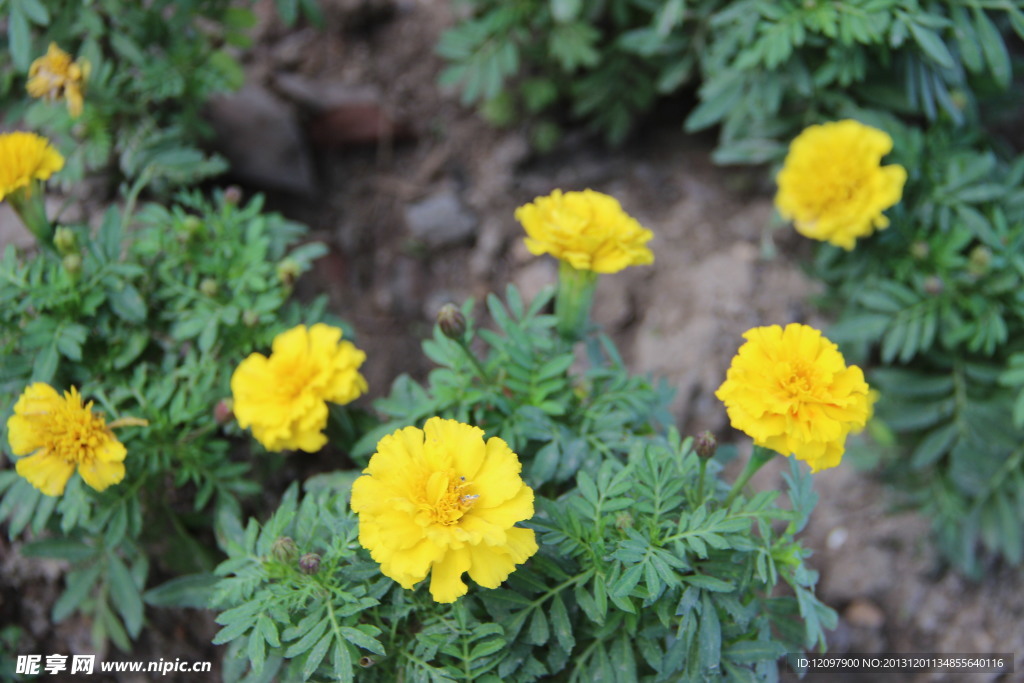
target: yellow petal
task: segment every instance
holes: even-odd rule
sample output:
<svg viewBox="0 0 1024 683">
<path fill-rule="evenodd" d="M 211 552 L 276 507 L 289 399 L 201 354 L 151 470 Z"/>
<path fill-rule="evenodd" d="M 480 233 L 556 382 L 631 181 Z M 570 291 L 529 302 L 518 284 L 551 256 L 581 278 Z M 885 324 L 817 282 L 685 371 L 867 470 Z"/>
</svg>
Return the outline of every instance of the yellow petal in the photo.
<svg viewBox="0 0 1024 683">
<path fill-rule="evenodd" d="M 79 473 L 87 484 L 98 491 L 102 491 L 112 485 L 121 482 L 125 475 L 125 465 L 119 461 L 110 461 L 106 462 L 95 460 L 88 463 L 83 463 L 78 466 Z"/>
<path fill-rule="evenodd" d="M 462 580 L 462 576 L 470 567 L 472 563 L 468 549 L 448 551 L 442 559 L 434 562 L 431 571 L 430 593 L 435 601 L 439 603 L 449 603 L 466 594 L 468 587 Z"/>
<path fill-rule="evenodd" d="M 46 495 L 51 496 L 62 496 L 67 483 L 74 471 L 75 467 L 74 463 L 68 462 L 47 450 L 43 450 L 32 456 L 20 459 L 16 462 L 16 472 L 36 488 Z"/>
</svg>

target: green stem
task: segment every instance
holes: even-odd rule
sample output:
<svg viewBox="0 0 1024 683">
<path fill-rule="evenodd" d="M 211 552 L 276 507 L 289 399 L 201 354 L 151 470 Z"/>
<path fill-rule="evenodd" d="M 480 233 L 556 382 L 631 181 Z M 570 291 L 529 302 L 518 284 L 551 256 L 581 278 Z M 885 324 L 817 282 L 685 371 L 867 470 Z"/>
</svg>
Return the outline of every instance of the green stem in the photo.
<svg viewBox="0 0 1024 683">
<path fill-rule="evenodd" d="M 704 493 L 706 469 L 708 460 L 705 458 L 700 458 L 697 503 L 699 505 L 703 503 L 704 499 Z"/>
<path fill-rule="evenodd" d="M 756 472 L 776 455 L 775 451 L 759 446 L 755 445 L 749 461 L 743 471 L 734 483 L 725 501 L 724 506 L 728 507 Z"/>
<path fill-rule="evenodd" d="M 566 261 L 561 261 L 559 268 L 559 282 L 555 305 L 555 311 L 558 322 L 557 327 L 561 336 L 568 341 L 574 342 L 582 338 L 587 326 L 598 276 L 596 272 L 588 270 L 578 270 Z"/>
<path fill-rule="evenodd" d="M 455 340 L 460 347 L 464 352 L 466 356 L 471 362 L 476 372 L 485 385 L 490 383 L 490 377 L 486 370 L 472 351 L 464 339 L 459 338 Z"/>
</svg>

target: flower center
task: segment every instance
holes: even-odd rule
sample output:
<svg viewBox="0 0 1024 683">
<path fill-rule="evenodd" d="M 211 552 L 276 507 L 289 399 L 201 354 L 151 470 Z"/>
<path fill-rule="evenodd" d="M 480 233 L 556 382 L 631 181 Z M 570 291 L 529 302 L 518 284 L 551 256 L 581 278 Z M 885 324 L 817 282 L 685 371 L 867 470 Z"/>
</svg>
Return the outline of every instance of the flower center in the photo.
<svg viewBox="0 0 1024 683">
<path fill-rule="evenodd" d="M 107 432 L 104 421 L 85 407 L 70 407 L 55 413 L 52 425 L 50 442 L 54 451 L 67 462 L 81 463 L 90 462 L 95 453 L 103 447 Z"/>
<path fill-rule="evenodd" d="M 468 493 L 468 487 L 472 484 L 463 476 L 457 476 L 453 470 L 435 471 L 428 477 L 424 490 L 424 495 L 418 505 L 420 520 L 427 523 L 434 523 L 446 526 L 455 525 L 463 515 L 473 504 L 479 496 Z"/>
<path fill-rule="evenodd" d="M 790 364 L 787 372 L 781 373 L 780 382 L 780 387 L 785 395 L 792 400 L 798 401 L 804 399 L 813 398 L 812 393 L 816 386 L 814 368 L 804 361 L 798 361 Z"/>
</svg>

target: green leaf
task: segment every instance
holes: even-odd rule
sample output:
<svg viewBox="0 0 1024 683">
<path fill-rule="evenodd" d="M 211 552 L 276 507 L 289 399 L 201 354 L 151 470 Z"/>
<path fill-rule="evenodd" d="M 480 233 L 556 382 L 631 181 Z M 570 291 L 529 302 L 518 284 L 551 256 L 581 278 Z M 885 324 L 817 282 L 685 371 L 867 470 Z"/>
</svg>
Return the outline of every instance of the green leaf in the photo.
<svg viewBox="0 0 1024 683">
<path fill-rule="evenodd" d="M 735 589 L 735 585 L 731 582 L 708 575 L 700 574 L 691 574 L 687 575 L 681 575 L 681 579 L 685 582 L 708 591 L 723 592 L 731 592 Z"/>
<path fill-rule="evenodd" d="M 1009 54 L 1005 44 L 998 30 L 985 11 L 976 6 L 974 10 L 975 25 L 986 60 L 989 65 L 991 72 L 997 83 L 1004 89 L 1008 87 L 1012 78 L 1012 69 Z"/>
<path fill-rule="evenodd" d="M 102 566 L 99 562 L 86 568 L 69 573 L 66 578 L 66 587 L 64 592 L 53 606 L 51 617 L 54 622 L 60 622 L 74 611 L 85 599 L 89 594 L 99 578 Z"/>
<path fill-rule="evenodd" d="M 209 608 L 214 587 L 218 581 L 218 577 L 209 573 L 200 573 L 177 577 L 168 581 L 145 592 L 143 598 L 146 603 L 158 607 L 185 607 L 201 609 Z"/>
<path fill-rule="evenodd" d="M 124 622 L 125 629 L 133 638 L 137 636 L 141 629 L 144 609 L 141 596 L 134 580 L 126 567 L 119 557 L 112 555 L 108 555 L 107 569 L 109 578 L 108 585 L 113 602 Z"/>
<path fill-rule="evenodd" d="M 28 20 L 20 5 L 12 3 L 10 7 L 10 12 L 8 18 L 8 36 L 9 48 L 15 65 L 19 71 L 27 71 L 31 60 L 32 41 Z"/>
<path fill-rule="evenodd" d="M 702 597 L 702 606 L 698 634 L 698 658 L 705 669 L 718 669 L 721 658 L 721 645 L 722 638 L 720 621 L 714 605 L 708 593 L 704 593 Z"/>
<path fill-rule="evenodd" d="M 581 8 L 582 0 L 550 0 L 550 4 L 552 15 L 556 22 L 564 23 L 575 20 L 578 16 Z"/>
<path fill-rule="evenodd" d="M 908 26 L 915 41 L 930 59 L 944 69 L 953 69 L 955 65 L 955 60 L 945 44 L 936 32 L 915 22 L 909 22 Z"/>
<path fill-rule="evenodd" d="M 565 606 L 560 595 L 556 594 L 551 605 L 551 620 L 554 631 L 559 644 L 566 653 L 571 653 L 575 645 L 575 639 L 573 633 L 572 625 Z"/>
<path fill-rule="evenodd" d="M 303 679 L 307 679 L 312 676 L 323 660 L 329 648 L 334 637 L 334 633 L 327 632 L 316 644 L 309 652 L 302 670 Z"/>
<path fill-rule="evenodd" d="M 21 550 L 21 554 L 26 557 L 45 557 L 65 560 L 71 562 L 79 562 L 94 556 L 98 550 L 82 542 L 70 539 L 53 538 L 26 544 Z"/>
<path fill-rule="evenodd" d="M 138 291 L 134 286 L 128 283 L 122 283 L 122 288 L 111 288 L 108 292 L 108 300 L 114 313 L 127 322 L 132 323 L 141 323 L 145 321 L 147 312 L 146 305 Z"/>
</svg>

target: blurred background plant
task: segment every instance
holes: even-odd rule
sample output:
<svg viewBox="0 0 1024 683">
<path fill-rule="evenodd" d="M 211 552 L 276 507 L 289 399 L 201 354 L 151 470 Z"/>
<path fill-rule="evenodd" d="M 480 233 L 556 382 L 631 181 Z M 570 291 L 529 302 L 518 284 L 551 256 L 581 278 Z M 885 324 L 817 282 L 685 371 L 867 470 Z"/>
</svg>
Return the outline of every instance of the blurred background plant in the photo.
<svg viewBox="0 0 1024 683">
<path fill-rule="evenodd" d="M 811 0 L 622 0 L 588 3 L 577 0 L 536 0 L 512 3 L 489 0 L 462 0 L 465 13 L 457 25 L 442 36 L 437 51 L 451 64 L 441 76 L 441 84 L 458 86 L 465 104 L 477 104 L 494 123 L 507 124 L 529 116 L 536 142 L 545 147 L 557 138 L 559 127 L 572 123 L 554 113 L 564 110 L 614 143 L 622 141 L 638 119 L 660 99 L 694 88 L 697 92 L 697 106 L 679 114 L 689 132 L 719 126 L 719 145 L 713 156 L 719 163 L 757 163 L 781 158 L 789 139 L 808 124 L 842 117 L 850 107 L 868 108 L 931 121 L 946 118 L 960 124 L 1000 115 L 997 108 L 981 106 L 1004 98 L 1012 79 L 1011 56 L 1007 43 L 1014 34 L 1024 38 L 1024 10 L 1009 0 L 982 1 L 848 0 L 839 2 Z"/>
<path fill-rule="evenodd" d="M 145 170 L 149 192 L 165 193 L 220 173 L 227 167 L 221 158 L 202 152 L 202 142 L 212 133 L 201 112 L 211 95 L 240 88 L 245 77 L 236 55 L 251 42 L 247 32 L 257 20 L 248 3 L 225 0 L 160 0 L 144 3 L 115 0 L 0 0 L 0 14 L 8 18 L 0 58 L 0 102 L 5 126 L 20 124 L 48 137 L 68 160 L 59 182 L 64 189 L 77 185 L 85 177 L 100 173 L 111 197 L 120 183 L 133 184 Z M 50 98 L 36 100 L 26 97 L 26 79 L 35 60 L 45 55 L 51 42 L 67 53 L 75 62 L 88 65 L 82 83 L 86 101 L 80 112 Z M 316 21 L 321 16 L 315 0 L 276 0 L 278 14 L 290 25 L 302 15 Z"/>
<path fill-rule="evenodd" d="M 986 565 L 985 556 L 1000 555 L 1014 564 L 1021 563 L 1024 534 L 1024 410 L 1018 394 L 1024 379 L 1019 371 L 1021 335 L 1024 331 L 1024 258 L 1024 158 L 998 154 L 979 130 L 967 134 L 947 123 L 924 131 L 899 124 L 894 118 L 863 119 L 893 134 L 894 150 L 886 159 L 902 165 L 910 172 L 902 202 L 888 212 L 892 226 L 859 243 L 850 253 L 828 245 L 821 246 L 812 270 L 829 285 L 822 306 L 840 313 L 829 333 L 853 359 L 878 366 L 869 372 L 869 381 L 881 391 L 876 433 L 889 448 L 879 451 L 885 478 L 892 481 L 932 518 L 946 556 L 964 571 L 977 576 Z"/>
<path fill-rule="evenodd" d="M 217 192 L 209 200 L 196 192 L 181 193 L 170 207 L 148 204 L 133 217 L 127 210 L 109 207 L 94 238 L 86 225 L 58 227 L 54 249 L 21 256 L 9 245 L 0 260 L 0 298 L 7 303 L 0 314 L 0 441 L 8 448 L 7 422 L 18 395 L 32 382 L 46 382 L 61 392 L 74 386 L 110 420 L 126 415 L 147 420 L 150 425 L 125 432 L 127 474 L 122 482 L 99 494 L 74 475 L 61 497 L 44 496 L 12 469 L 0 470 L 0 521 L 6 522 L 10 538 L 24 536 L 23 555 L 57 558 L 71 562 L 65 590 L 52 609 L 54 622 L 78 611 L 90 616 L 94 643 L 101 648 L 108 638 L 126 652 L 143 625 L 143 604 L 169 604 L 166 590 L 146 591 L 152 574 L 163 578 L 211 569 L 218 559 L 208 537 L 214 515 L 225 508 L 239 514 L 241 501 L 262 491 L 260 474 L 281 466 L 281 457 L 237 449 L 238 429 L 231 422 L 229 377 L 236 364 L 252 350 L 267 350 L 274 335 L 292 324 L 324 320 L 324 298 L 302 308 L 288 302 L 294 281 L 325 249 L 319 242 L 297 246 L 306 228 L 263 210 L 261 197 L 242 203 L 237 191 Z"/>
<path fill-rule="evenodd" d="M 445 312 L 423 351 L 438 364 L 425 386 L 403 375 L 375 407 L 389 419 L 352 449 L 357 464 L 364 465 L 382 435 L 438 415 L 478 425 L 509 443 L 521 459 L 523 481 L 535 490 L 535 516 L 524 524 L 536 530 L 540 551 L 512 573 L 500 589 L 473 588 L 454 604 L 433 603 L 425 589 L 405 590 L 382 574 L 358 541 L 358 520 L 348 504 L 349 489 L 359 469 L 320 474 L 306 481 L 301 502 L 296 484 L 267 522 L 245 524 L 228 509 L 218 520 L 218 538 L 230 558 L 218 567 L 212 603 L 221 610 L 215 643 L 229 643 L 224 680 L 434 680 L 489 681 L 578 680 L 589 675 L 613 680 L 697 680 L 707 676 L 743 680 L 772 679 L 784 653 L 824 647 L 824 630 L 834 627 L 837 615 L 814 596 L 817 574 L 804 563 L 808 553 L 795 538 L 817 501 L 806 466 L 793 462 L 788 478 L 788 505 L 780 504 L 778 491 L 733 496 L 722 475 L 724 457 L 706 437 L 697 453 L 692 439 L 681 439 L 665 412 L 672 393 L 628 372 L 611 342 L 600 333 L 588 335 L 586 369 L 574 370 L 574 346 L 559 333 L 556 317 L 542 312 L 553 297 L 547 290 L 527 305 L 510 285 L 504 303 L 491 294 L 486 304 L 497 329 L 477 329 L 472 319 L 472 303 Z"/>
</svg>

